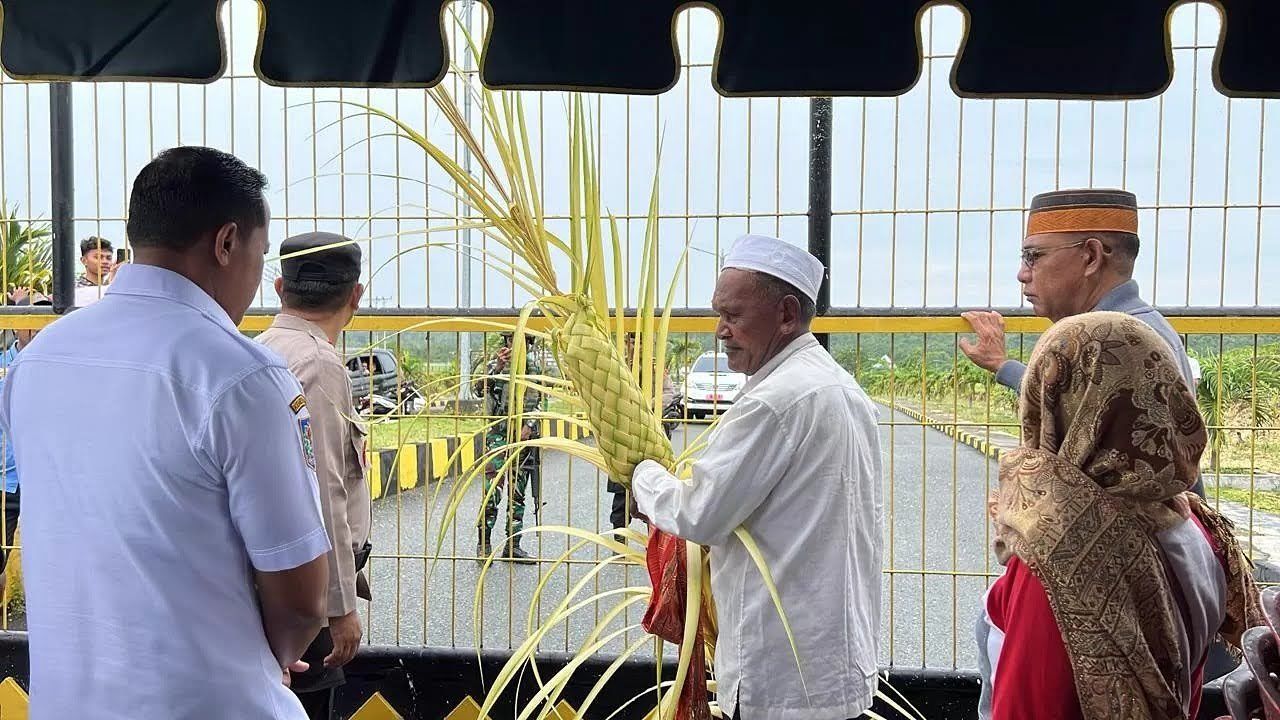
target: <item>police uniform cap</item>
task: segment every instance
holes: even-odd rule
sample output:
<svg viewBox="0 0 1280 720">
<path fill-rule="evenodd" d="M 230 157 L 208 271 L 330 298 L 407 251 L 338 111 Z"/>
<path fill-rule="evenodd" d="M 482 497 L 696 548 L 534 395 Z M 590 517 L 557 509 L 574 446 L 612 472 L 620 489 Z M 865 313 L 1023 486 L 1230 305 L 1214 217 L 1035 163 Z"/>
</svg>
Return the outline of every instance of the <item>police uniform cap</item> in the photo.
<svg viewBox="0 0 1280 720">
<path fill-rule="evenodd" d="M 358 279 L 361 269 L 361 249 L 357 243 L 342 235 L 326 232 L 310 232 L 286 238 L 281 246 L 281 273 L 285 279 L 293 281 L 314 281 L 332 283 L 347 283 Z"/>
</svg>

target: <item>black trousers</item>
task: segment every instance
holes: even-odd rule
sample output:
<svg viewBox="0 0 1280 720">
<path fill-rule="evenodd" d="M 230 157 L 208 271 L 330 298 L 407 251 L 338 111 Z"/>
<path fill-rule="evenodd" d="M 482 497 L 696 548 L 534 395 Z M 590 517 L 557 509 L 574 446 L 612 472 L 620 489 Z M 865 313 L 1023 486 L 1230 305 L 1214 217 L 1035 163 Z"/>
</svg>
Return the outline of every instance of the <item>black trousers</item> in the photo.
<svg viewBox="0 0 1280 720">
<path fill-rule="evenodd" d="M 332 704 L 334 692 L 334 688 L 299 694 L 299 698 L 309 720 L 330 720 L 332 716 Z"/>
<path fill-rule="evenodd" d="M 628 493 L 622 486 L 611 483 L 612 487 L 610 489 L 612 494 L 610 518 L 611 526 L 615 529 L 628 526 Z"/>
<path fill-rule="evenodd" d="M 309 669 L 302 673 L 294 673 L 291 679 L 291 687 L 300 700 L 310 720 L 329 720 L 333 690 L 346 682 L 343 668 L 325 668 L 324 659 L 334 649 L 329 627 L 323 627 L 301 658 L 309 664 Z"/>
<path fill-rule="evenodd" d="M 4 526 L 4 543 L 5 547 L 0 555 L 0 572 L 4 571 L 10 551 L 13 545 L 20 512 L 20 488 L 13 493 L 4 492 L 3 522 Z"/>
<path fill-rule="evenodd" d="M 628 503 L 628 492 L 623 485 L 610 479 L 607 483 L 607 490 L 612 494 L 610 518 L 611 526 L 615 529 L 627 527 L 630 521 Z M 663 422 L 663 429 L 669 440 L 672 435 L 672 423 Z"/>
</svg>

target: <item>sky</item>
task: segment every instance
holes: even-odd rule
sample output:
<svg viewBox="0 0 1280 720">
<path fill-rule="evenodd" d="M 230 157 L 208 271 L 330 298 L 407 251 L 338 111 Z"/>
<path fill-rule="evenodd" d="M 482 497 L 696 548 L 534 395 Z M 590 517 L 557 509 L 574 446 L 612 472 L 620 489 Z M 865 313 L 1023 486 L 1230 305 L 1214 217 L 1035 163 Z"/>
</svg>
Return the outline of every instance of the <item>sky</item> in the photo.
<svg viewBox="0 0 1280 720">
<path fill-rule="evenodd" d="M 915 88 L 899 98 L 837 98 L 834 115 L 832 305 L 839 307 L 934 309 L 1019 305 L 1015 275 L 1025 207 L 1036 192 L 1089 185 L 1127 188 L 1139 196 L 1143 247 L 1136 274 L 1146 296 L 1162 307 L 1280 306 L 1280 284 L 1265 282 L 1280 270 L 1280 182 L 1273 159 L 1280 136 L 1280 110 L 1273 101 L 1225 99 L 1211 85 L 1211 63 L 1221 21 L 1211 5 L 1183 5 L 1173 15 L 1174 83 L 1160 98 L 1131 102 L 961 100 L 949 89 L 949 71 L 964 30 L 962 14 L 952 7 L 934 7 L 922 17 L 925 69 Z M 230 61 L 227 77 L 207 86 L 164 83 L 82 83 L 74 85 L 77 238 L 94 234 L 121 241 L 130 180 L 155 152 L 176 144 L 206 144 L 231 151 L 268 174 L 273 243 L 299 232 L 322 228 L 365 240 L 371 270 L 388 265 L 366 280 L 371 306 L 445 309 L 461 306 L 508 308 L 528 300 L 499 274 L 473 263 L 470 297 L 460 291 L 458 254 L 447 248 L 411 249 L 425 242 L 423 227 L 448 225 L 458 210 L 447 192 L 450 183 L 417 147 L 385 136 L 387 125 L 357 117 L 339 123 L 344 102 L 368 103 L 396 114 L 449 150 L 455 147 L 451 132 L 422 91 L 274 89 L 252 76 L 258 5 L 248 0 L 230 0 L 223 9 Z M 707 308 L 719 253 L 746 231 L 774 234 L 799 245 L 807 243 L 808 99 L 726 99 L 709 82 L 718 31 L 715 14 L 700 8 L 681 12 L 677 34 L 684 67 L 678 86 L 658 97 L 587 94 L 599 138 L 602 203 L 620 217 L 643 215 L 656 171 L 659 187 L 663 279 L 669 281 L 686 242 L 693 248 L 687 269 L 677 280 L 677 307 Z M 0 195 L 24 216 L 49 217 L 48 86 L 7 81 L 0 85 Z M 523 92 L 549 213 L 566 210 L 566 95 Z M 639 254 L 643 221 L 623 222 L 633 257 Z M 460 242 L 463 238 L 437 232 L 432 241 Z M 276 304 L 268 287 L 261 302 Z"/>
</svg>

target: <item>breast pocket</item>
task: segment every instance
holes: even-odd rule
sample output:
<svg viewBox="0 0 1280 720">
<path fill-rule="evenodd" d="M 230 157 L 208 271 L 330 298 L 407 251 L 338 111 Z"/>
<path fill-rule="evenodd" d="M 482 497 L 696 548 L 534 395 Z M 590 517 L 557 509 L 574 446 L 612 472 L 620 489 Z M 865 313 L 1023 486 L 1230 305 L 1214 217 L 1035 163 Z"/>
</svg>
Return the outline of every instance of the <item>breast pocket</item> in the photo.
<svg viewBox="0 0 1280 720">
<path fill-rule="evenodd" d="M 368 460 L 367 435 L 363 427 L 354 422 L 348 421 L 350 443 L 347 455 L 347 466 L 350 473 L 363 475 L 367 468 Z"/>
</svg>

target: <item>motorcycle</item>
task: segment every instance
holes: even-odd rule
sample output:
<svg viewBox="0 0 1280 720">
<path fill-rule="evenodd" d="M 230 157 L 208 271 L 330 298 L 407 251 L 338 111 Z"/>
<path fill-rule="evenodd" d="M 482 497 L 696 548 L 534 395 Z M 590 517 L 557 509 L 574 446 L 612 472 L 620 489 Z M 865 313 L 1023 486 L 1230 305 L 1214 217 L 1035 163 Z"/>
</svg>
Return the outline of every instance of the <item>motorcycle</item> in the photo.
<svg viewBox="0 0 1280 720">
<path fill-rule="evenodd" d="M 415 415 L 425 407 L 427 400 L 412 382 L 405 382 L 399 389 L 399 398 L 380 393 L 374 393 L 357 397 L 354 402 L 357 413 L 364 415 Z"/>
<path fill-rule="evenodd" d="M 661 417 L 663 429 L 668 438 L 671 439 L 675 422 L 686 418 L 685 398 L 682 393 L 677 392 L 672 399 L 663 409 Z"/>
</svg>

